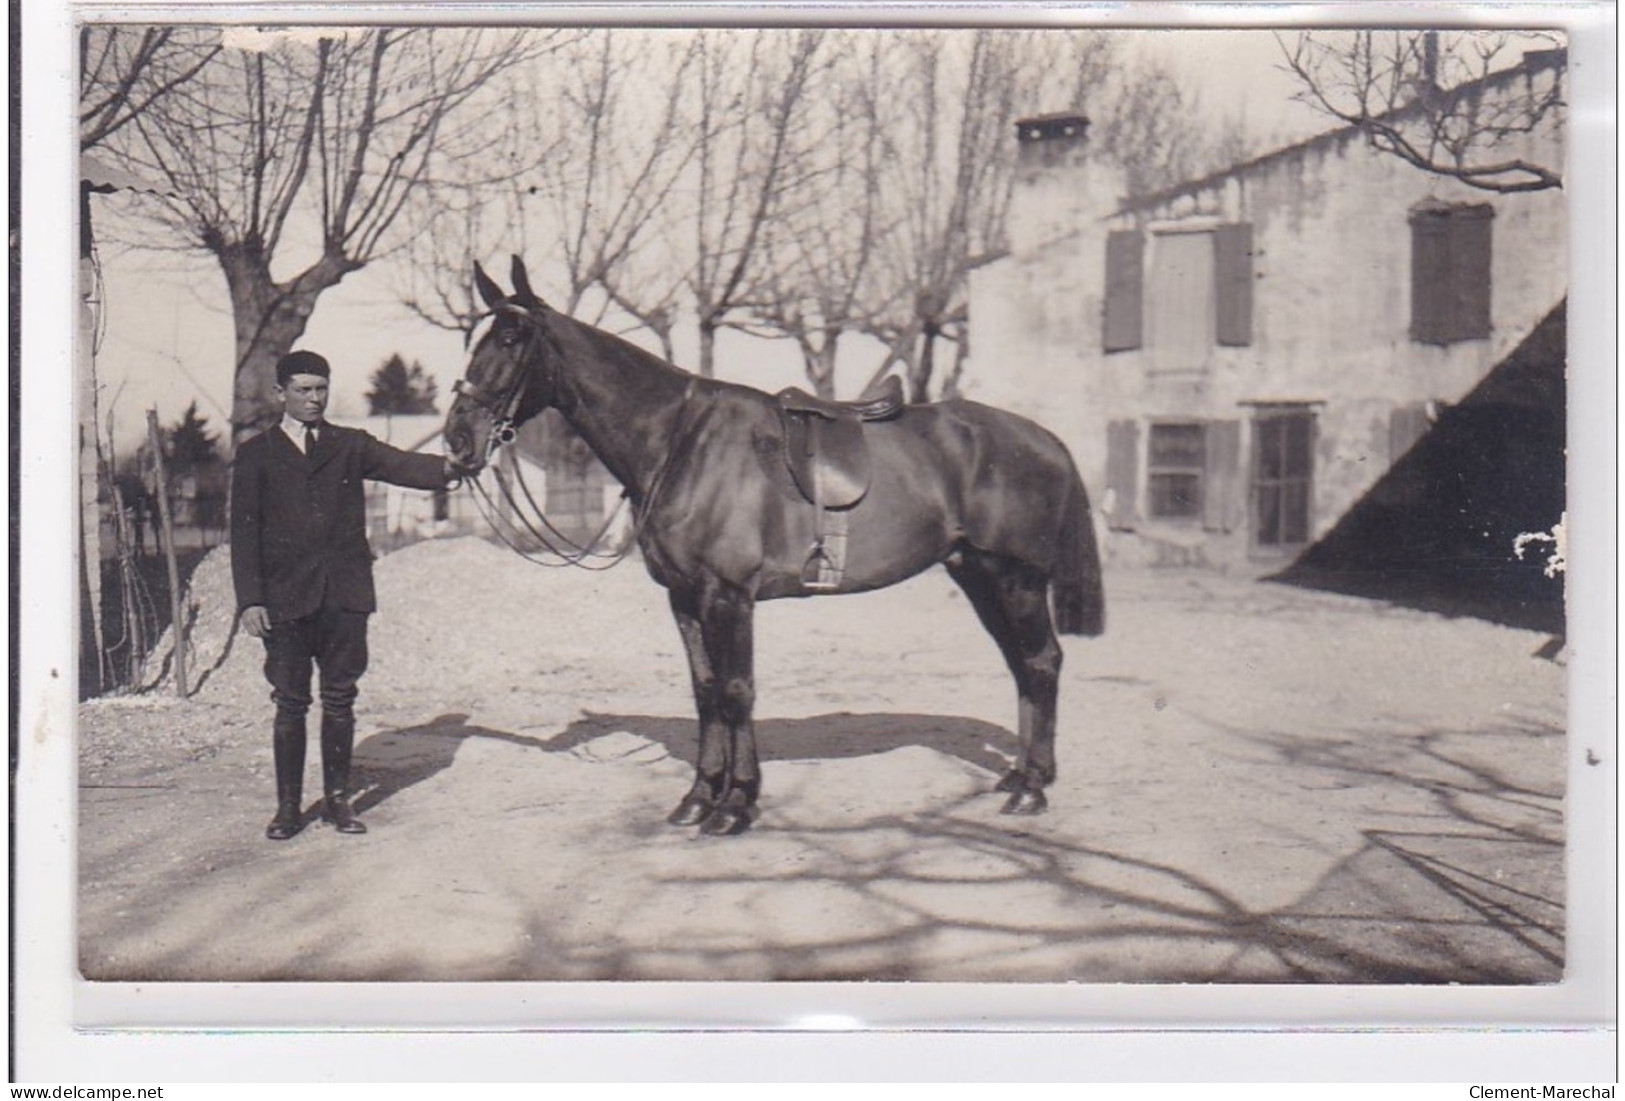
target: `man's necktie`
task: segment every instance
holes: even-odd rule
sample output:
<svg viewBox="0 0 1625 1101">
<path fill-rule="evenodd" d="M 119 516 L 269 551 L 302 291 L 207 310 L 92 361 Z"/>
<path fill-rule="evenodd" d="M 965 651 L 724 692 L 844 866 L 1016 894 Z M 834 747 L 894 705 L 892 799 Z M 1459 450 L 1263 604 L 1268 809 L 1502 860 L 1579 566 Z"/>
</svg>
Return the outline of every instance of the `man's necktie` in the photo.
<svg viewBox="0 0 1625 1101">
<path fill-rule="evenodd" d="M 317 437 L 315 426 L 307 422 L 304 426 L 304 433 L 303 450 L 308 457 L 313 451 Z"/>
</svg>

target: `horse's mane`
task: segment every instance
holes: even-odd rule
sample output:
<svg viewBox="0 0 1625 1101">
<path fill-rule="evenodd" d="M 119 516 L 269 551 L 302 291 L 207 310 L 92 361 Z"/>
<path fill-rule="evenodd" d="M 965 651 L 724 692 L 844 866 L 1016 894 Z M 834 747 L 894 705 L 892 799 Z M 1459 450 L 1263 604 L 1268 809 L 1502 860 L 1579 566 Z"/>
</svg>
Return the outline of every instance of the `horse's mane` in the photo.
<svg viewBox="0 0 1625 1101">
<path fill-rule="evenodd" d="M 632 360 L 639 368 L 685 377 L 692 375 L 659 356 L 620 336 L 548 307 L 544 316 L 550 330 L 555 323 L 563 323 L 574 336 L 593 346 L 599 354 Z"/>
<path fill-rule="evenodd" d="M 563 322 L 573 336 L 592 346 L 596 354 L 630 361 L 637 367 L 684 382 L 699 380 L 709 389 L 734 391 L 754 395 L 769 401 L 771 396 L 763 389 L 747 384 L 705 377 L 696 372 L 686 370 L 616 334 L 601 329 L 589 323 L 549 308 L 545 316 L 548 326 Z"/>
</svg>

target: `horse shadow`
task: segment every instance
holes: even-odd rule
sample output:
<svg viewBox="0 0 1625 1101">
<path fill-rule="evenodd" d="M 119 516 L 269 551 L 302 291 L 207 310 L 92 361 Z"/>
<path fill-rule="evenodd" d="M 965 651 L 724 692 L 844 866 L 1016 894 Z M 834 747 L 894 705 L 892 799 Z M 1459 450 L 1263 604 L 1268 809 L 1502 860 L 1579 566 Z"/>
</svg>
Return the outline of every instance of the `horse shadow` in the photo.
<svg viewBox="0 0 1625 1101">
<path fill-rule="evenodd" d="M 924 747 L 998 776 L 1008 769 L 1018 749 L 1016 735 L 996 724 L 960 716 L 910 713 L 863 713 L 837 712 L 799 718 L 773 718 L 758 720 L 755 725 L 760 760 L 767 761 L 843 759 L 870 756 L 905 747 Z M 589 711 L 541 745 L 547 752 L 569 752 L 613 733 L 626 732 L 659 745 L 673 758 L 694 766 L 697 762 L 698 741 L 696 720 L 686 717 L 597 713 Z"/>
<path fill-rule="evenodd" d="M 381 730 L 365 738 L 355 748 L 353 762 L 356 790 L 352 802 L 358 814 L 369 811 L 398 794 L 428 780 L 450 767 L 464 742 L 472 738 L 491 739 L 550 754 L 568 754 L 599 739 L 624 732 L 659 746 L 672 758 L 693 766 L 697 763 L 697 732 L 694 718 L 588 712 L 551 737 L 540 738 L 469 723 L 467 713 L 445 713 L 419 725 Z M 959 716 L 904 713 L 859 714 L 845 712 L 790 719 L 768 719 L 757 722 L 758 744 L 762 761 L 856 758 L 912 746 L 930 749 L 997 776 L 1009 767 L 1017 748 L 1015 735 L 999 725 Z"/>
<path fill-rule="evenodd" d="M 367 811 L 400 793 L 437 775 L 452 764 L 461 745 L 470 738 L 492 739 L 533 749 L 547 749 L 546 743 L 539 739 L 469 723 L 467 713 L 446 713 L 419 725 L 381 730 L 362 740 L 354 750 L 352 771 L 359 782 L 353 804 L 358 814 Z"/>
</svg>

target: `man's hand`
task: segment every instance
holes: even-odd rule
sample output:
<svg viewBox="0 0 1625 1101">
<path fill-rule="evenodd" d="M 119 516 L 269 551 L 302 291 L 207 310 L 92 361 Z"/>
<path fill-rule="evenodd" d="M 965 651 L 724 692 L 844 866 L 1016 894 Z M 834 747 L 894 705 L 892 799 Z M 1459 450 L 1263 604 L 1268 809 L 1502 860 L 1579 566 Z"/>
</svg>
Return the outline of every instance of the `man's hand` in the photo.
<svg viewBox="0 0 1625 1101">
<path fill-rule="evenodd" d="M 240 617 L 241 625 L 247 633 L 256 638 L 263 638 L 270 632 L 270 624 L 267 611 L 264 606 L 250 606 L 242 610 Z"/>
</svg>

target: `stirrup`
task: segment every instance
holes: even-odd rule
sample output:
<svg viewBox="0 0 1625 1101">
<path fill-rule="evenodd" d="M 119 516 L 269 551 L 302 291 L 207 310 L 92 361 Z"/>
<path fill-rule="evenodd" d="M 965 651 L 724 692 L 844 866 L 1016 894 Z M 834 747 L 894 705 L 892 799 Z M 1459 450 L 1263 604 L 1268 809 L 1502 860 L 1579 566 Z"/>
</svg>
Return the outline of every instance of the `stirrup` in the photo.
<svg viewBox="0 0 1625 1101">
<path fill-rule="evenodd" d="M 826 591 L 836 589 L 840 582 L 841 572 L 832 561 L 821 541 L 812 550 L 802 570 L 801 583 L 804 588 L 817 591 Z"/>
</svg>

